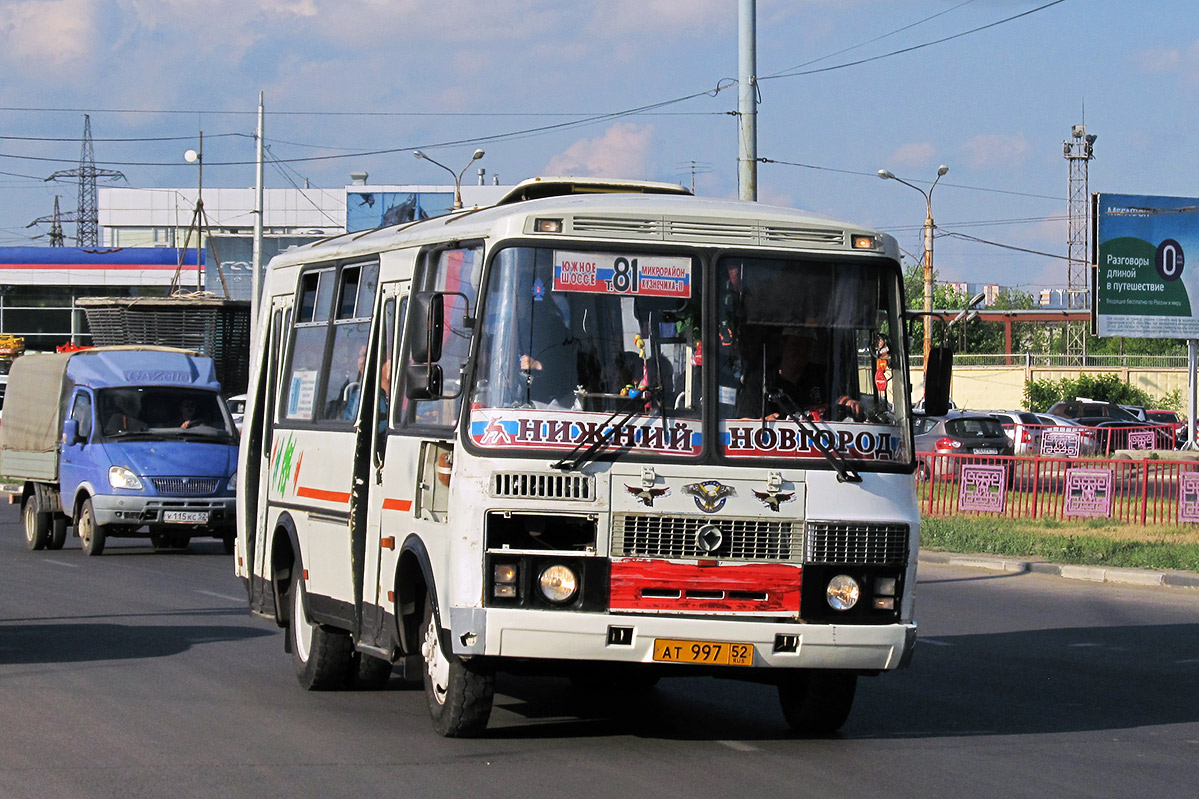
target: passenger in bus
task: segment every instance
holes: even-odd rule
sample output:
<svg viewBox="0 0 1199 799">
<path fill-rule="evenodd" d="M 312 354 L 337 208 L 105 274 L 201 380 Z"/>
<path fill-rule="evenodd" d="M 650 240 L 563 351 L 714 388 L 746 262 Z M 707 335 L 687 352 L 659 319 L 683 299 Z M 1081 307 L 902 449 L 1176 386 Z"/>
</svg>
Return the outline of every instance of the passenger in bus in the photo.
<svg viewBox="0 0 1199 799">
<path fill-rule="evenodd" d="M 361 395 L 361 380 L 365 367 L 367 351 L 367 347 L 364 343 L 360 348 L 357 360 L 357 379 L 347 383 L 342 390 L 343 413 L 342 418 L 346 420 L 354 420 L 357 416 Z"/>
<path fill-rule="evenodd" d="M 840 395 L 835 402 L 829 403 L 829 395 L 827 367 L 819 361 L 816 331 L 806 328 L 790 328 L 783 331 L 773 343 L 767 336 L 763 355 L 757 358 L 766 375 L 766 395 L 763 403 L 762 372 L 756 369 L 747 370 L 745 382 L 738 395 L 737 415 L 742 418 L 763 418 L 767 421 L 774 421 L 796 412 L 815 420 L 837 421 L 845 417 L 862 418 L 862 402 L 848 395 Z"/>
<path fill-rule="evenodd" d="M 572 333 L 569 321 L 569 307 L 564 299 L 560 300 L 551 294 L 549 300 L 533 302 L 527 330 L 521 339 L 529 344 L 519 358 L 519 367 L 526 383 L 524 402 L 565 407 L 572 407 L 574 403 L 574 390 L 578 383 L 578 343 Z"/>
</svg>

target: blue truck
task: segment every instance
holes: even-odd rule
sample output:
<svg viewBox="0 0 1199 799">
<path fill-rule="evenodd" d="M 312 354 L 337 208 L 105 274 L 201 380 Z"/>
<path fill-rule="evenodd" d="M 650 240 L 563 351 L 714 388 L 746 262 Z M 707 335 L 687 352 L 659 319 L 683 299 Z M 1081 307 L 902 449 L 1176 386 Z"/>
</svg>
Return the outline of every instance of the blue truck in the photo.
<svg viewBox="0 0 1199 799">
<path fill-rule="evenodd" d="M 21 503 L 26 543 L 31 550 L 62 548 L 72 526 L 87 555 L 101 555 L 108 537 L 148 537 L 156 549 L 185 548 L 194 536 L 218 537 L 231 554 L 235 540 L 235 490 L 238 441 L 233 421 L 221 396 L 212 358 L 191 351 L 157 346 L 95 347 L 66 353 L 24 355 L 15 361 L 10 374 L 0 434 L 0 469 Z"/>
</svg>

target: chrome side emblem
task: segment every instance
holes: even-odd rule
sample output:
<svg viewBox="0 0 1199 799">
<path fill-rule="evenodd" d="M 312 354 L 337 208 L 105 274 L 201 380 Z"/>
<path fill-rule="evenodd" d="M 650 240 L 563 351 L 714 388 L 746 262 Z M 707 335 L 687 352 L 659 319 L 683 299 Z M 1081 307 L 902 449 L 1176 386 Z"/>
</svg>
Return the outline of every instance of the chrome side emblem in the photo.
<svg viewBox="0 0 1199 799">
<path fill-rule="evenodd" d="M 714 524 L 702 525 L 697 531 L 695 541 L 699 550 L 709 554 L 715 553 L 721 546 L 723 542 L 723 534 L 720 528 Z"/>
</svg>

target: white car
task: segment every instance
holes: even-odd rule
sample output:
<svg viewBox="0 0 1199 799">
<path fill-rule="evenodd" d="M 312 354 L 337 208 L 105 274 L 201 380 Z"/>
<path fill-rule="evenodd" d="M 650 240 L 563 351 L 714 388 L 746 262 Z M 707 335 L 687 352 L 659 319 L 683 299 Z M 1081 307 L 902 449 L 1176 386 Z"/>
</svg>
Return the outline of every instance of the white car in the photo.
<svg viewBox="0 0 1199 799">
<path fill-rule="evenodd" d="M 238 432 L 241 433 L 246 403 L 246 394 L 241 394 L 227 398 L 226 403 Z"/>
</svg>

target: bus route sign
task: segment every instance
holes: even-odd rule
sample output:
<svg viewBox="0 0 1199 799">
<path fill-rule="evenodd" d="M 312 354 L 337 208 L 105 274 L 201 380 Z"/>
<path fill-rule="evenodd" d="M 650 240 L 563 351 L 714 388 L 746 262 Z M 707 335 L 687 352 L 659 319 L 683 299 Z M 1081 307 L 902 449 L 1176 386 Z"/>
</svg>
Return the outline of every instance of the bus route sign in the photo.
<svg viewBox="0 0 1199 799">
<path fill-rule="evenodd" d="M 553 291 L 636 295 L 637 296 L 689 298 L 691 294 L 691 259 L 683 257 L 658 257 L 642 255 L 587 254 L 556 251 L 554 255 Z"/>
</svg>

